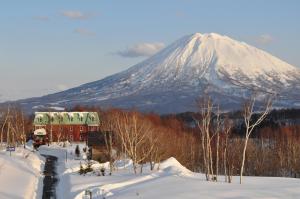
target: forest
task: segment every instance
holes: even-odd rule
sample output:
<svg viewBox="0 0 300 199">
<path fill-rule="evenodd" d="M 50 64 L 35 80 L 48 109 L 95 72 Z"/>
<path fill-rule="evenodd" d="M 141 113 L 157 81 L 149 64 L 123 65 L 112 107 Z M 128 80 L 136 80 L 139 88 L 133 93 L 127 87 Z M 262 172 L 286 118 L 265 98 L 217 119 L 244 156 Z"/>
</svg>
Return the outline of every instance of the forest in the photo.
<svg viewBox="0 0 300 199">
<path fill-rule="evenodd" d="M 225 176 L 227 182 L 231 183 L 233 175 L 241 175 L 240 183 L 242 183 L 242 176 L 272 176 L 300 178 L 300 109 L 290 109 L 272 110 L 271 105 L 267 103 L 260 111 L 254 111 L 254 100 L 249 100 L 240 111 L 232 112 L 221 112 L 209 98 L 197 100 L 199 111 L 194 113 L 186 113 L 166 115 L 160 115 L 153 113 L 143 113 L 136 110 L 125 110 L 114 108 L 87 107 L 77 106 L 66 111 L 97 111 L 100 117 L 101 132 L 111 132 L 105 135 L 107 154 L 111 162 L 126 155 L 133 161 L 135 174 L 143 171 L 143 164 L 150 161 L 151 167 L 170 157 L 174 157 L 182 164 L 192 171 L 205 173 L 208 181 L 217 181 L 220 175 Z M 32 123 L 34 115 L 26 115 L 18 105 L 11 105 L 8 107 L 3 107 L 0 112 L 0 119 L 1 147 L 7 141 L 23 146 L 33 131 Z M 66 141 L 67 136 L 62 135 L 61 141 Z M 117 156 L 111 155 L 113 150 L 117 150 Z"/>
</svg>

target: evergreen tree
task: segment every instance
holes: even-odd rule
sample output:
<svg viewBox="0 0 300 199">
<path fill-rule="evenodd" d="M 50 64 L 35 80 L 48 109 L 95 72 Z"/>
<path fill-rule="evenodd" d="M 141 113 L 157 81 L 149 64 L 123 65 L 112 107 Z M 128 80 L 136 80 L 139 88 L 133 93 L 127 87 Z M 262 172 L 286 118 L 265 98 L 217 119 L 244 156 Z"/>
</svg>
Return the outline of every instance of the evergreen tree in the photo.
<svg viewBox="0 0 300 199">
<path fill-rule="evenodd" d="M 79 145 L 77 145 L 75 149 L 75 153 L 78 158 L 80 156 L 80 152 Z"/>
</svg>

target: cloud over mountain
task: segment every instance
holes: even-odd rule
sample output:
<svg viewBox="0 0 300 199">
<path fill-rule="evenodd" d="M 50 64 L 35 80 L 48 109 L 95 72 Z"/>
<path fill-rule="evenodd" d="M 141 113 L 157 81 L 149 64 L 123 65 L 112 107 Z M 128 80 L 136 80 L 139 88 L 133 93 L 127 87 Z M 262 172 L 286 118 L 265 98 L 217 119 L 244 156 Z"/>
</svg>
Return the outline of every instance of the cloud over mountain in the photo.
<svg viewBox="0 0 300 199">
<path fill-rule="evenodd" d="M 274 39 L 271 35 L 267 34 L 264 34 L 260 35 L 258 38 L 257 36 L 256 42 L 262 45 L 265 45 L 270 43 L 274 41 Z"/>
<path fill-rule="evenodd" d="M 117 54 L 124 57 L 138 57 L 145 56 L 147 57 L 152 55 L 156 53 L 166 46 L 164 45 L 166 44 L 159 42 L 156 42 L 152 43 L 139 43 L 132 46 L 122 51 L 119 51 L 115 54 Z"/>
<path fill-rule="evenodd" d="M 91 17 L 92 16 L 94 15 L 90 13 L 84 13 L 80 11 L 76 10 L 64 10 L 66 11 L 62 11 L 61 14 L 63 16 L 73 20 L 85 20 Z"/>
</svg>

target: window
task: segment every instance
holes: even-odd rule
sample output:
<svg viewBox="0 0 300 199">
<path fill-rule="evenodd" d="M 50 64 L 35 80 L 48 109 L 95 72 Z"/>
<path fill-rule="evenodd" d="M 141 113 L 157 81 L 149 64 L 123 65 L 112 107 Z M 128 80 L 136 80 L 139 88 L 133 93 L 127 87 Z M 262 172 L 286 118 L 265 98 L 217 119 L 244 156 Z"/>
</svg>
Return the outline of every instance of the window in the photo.
<svg viewBox="0 0 300 199">
<path fill-rule="evenodd" d="M 80 126 L 80 131 L 83 131 L 83 126 Z"/>
<path fill-rule="evenodd" d="M 72 133 L 73 130 L 73 126 L 70 126 L 70 130 Z"/>
<path fill-rule="evenodd" d="M 84 135 L 82 134 L 80 134 L 80 141 L 83 141 L 84 139 Z"/>
</svg>

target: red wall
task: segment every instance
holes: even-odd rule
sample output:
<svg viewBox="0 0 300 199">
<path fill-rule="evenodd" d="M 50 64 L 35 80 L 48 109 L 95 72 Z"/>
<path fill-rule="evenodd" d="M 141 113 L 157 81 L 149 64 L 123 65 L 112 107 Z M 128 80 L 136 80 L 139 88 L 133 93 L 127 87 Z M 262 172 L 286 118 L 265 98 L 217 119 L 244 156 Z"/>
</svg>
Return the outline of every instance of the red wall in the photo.
<svg viewBox="0 0 300 199">
<path fill-rule="evenodd" d="M 95 126 L 79 125 L 48 125 L 44 126 L 35 126 L 35 129 L 44 128 L 46 129 L 47 135 L 50 140 L 50 135 L 51 129 L 52 127 L 52 135 L 53 141 L 57 141 L 58 139 L 59 133 L 60 135 L 60 141 L 67 141 L 65 140 L 74 141 L 85 141 L 86 139 L 86 133 L 89 131 L 99 131 L 99 127 Z"/>
</svg>

